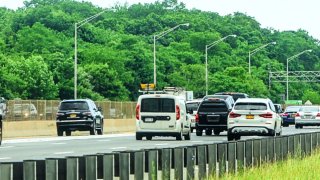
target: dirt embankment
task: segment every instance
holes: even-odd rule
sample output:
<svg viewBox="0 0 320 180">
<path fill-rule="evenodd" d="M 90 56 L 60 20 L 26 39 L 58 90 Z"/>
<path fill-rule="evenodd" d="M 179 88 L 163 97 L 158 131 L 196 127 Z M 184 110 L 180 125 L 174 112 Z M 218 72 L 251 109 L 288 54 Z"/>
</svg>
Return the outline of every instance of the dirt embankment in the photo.
<svg viewBox="0 0 320 180">
<path fill-rule="evenodd" d="M 26 137 L 52 136 L 57 136 L 56 126 L 56 122 L 53 120 L 32 120 L 28 121 L 4 121 L 3 128 L 3 135 L 4 139 L 8 139 Z M 134 132 L 135 130 L 135 120 L 133 119 L 105 119 L 104 126 L 104 133 L 115 133 L 130 132 Z M 89 132 L 73 132 L 74 135 L 82 134 L 89 134 Z"/>
</svg>

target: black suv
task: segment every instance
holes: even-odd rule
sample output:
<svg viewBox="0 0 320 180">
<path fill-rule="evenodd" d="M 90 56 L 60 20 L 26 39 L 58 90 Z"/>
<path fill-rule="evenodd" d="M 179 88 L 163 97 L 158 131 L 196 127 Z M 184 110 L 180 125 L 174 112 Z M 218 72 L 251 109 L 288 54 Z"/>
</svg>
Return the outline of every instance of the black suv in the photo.
<svg viewBox="0 0 320 180">
<path fill-rule="evenodd" d="M 203 129 L 204 131 L 205 129 L 205 134 L 208 135 L 212 135 L 212 129 L 215 135 L 219 135 L 221 131 L 227 130 L 227 121 L 228 115 L 232 108 L 232 105 L 227 101 L 223 99 L 217 98 L 207 98 L 209 99 L 204 99 L 199 106 L 196 116 L 196 135 L 198 136 L 202 136 Z"/>
<path fill-rule="evenodd" d="M 219 92 L 214 94 L 215 95 L 229 95 L 233 97 L 234 101 L 235 102 L 236 102 L 238 98 L 249 98 L 249 95 L 245 93 L 233 92 Z"/>
<path fill-rule="evenodd" d="M 90 135 L 95 135 L 97 131 L 99 135 L 103 135 L 103 116 L 101 112 L 101 108 L 97 108 L 97 107 L 93 101 L 89 99 L 74 99 L 72 100 L 64 100 L 60 102 L 57 114 L 56 122 L 57 128 L 57 132 L 58 136 L 62 136 L 64 131 L 66 132 L 66 136 L 70 136 L 72 131 L 90 131 Z"/>
</svg>

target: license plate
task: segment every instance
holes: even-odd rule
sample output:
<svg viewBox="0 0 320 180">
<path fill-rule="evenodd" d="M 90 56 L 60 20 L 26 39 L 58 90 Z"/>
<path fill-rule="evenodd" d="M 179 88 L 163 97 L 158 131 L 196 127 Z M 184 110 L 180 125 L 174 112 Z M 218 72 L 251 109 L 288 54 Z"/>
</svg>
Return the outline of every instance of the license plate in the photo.
<svg viewBox="0 0 320 180">
<path fill-rule="evenodd" d="M 153 118 L 145 118 L 145 122 L 153 122 Z"/>
<path fill-rule="evenodd" d="M 78 115 L 75 114 L 70 114 L 70 118 L 74 118 Z"/>
<path fill-rule="evenodd" d="M 254 119 L 254 115 L 246 115 L 246 119 Z"/>
</svg>

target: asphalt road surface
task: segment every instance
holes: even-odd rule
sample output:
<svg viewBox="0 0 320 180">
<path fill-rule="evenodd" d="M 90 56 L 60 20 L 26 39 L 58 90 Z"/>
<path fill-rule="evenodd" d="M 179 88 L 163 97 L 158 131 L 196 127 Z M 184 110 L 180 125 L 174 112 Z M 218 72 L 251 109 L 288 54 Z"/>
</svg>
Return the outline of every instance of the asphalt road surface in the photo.
<svg viewBox="0 0 320 180">
<path fill-rule="evenodd" d="M 197 136 L 193 133 L 190 141 L 176 141 L 174 137 L 155 137 L 150 141 L 145 140 L 145 138 L 141 141 L 135 141 L 135 133 L 120 134 L 98 135 L 92 136 L 88 135 L 80 136 L 58 137 L 36 138 L 4 140 L 2 145 L 0 147 L 0 162 L 13 162 L 27 160 L 39 160 L 47 158 L 54 158 L 70 156 L 79 156 L 100 153 L 106 153 L 114 151 L 136 150 L 145 149 L 171 147 L 183 146 L 197 144 L 208 144 L 227 141 L 226 132 L 222 132 L 219 136 L 211 135 L 213 136 L 206 136 L 203 132 L 203 136 Z M 320 127 L 305 127 L 302 129 L 295 129 L 293 125 L 289 127 L 283 128 L 283 135 L 320 131 Z M 246 137 L 241 137 L 241 139 L 258 138 L 257 137 Z"/>
</svg>

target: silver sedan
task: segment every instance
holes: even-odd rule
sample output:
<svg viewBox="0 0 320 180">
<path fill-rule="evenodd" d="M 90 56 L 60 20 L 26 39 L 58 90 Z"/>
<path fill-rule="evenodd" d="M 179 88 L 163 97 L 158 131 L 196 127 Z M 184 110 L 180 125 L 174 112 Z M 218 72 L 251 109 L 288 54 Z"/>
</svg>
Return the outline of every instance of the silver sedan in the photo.
<svg viewBox="0 0 320 180">
<path fill-rule="evenodd" d="M 295 115 L 295 127 L 296 129 L 301 128 L 303 128 L 303 126 L 320 126 L 320 106 L 302 106 L 299 110 Z"/>
</svg>

